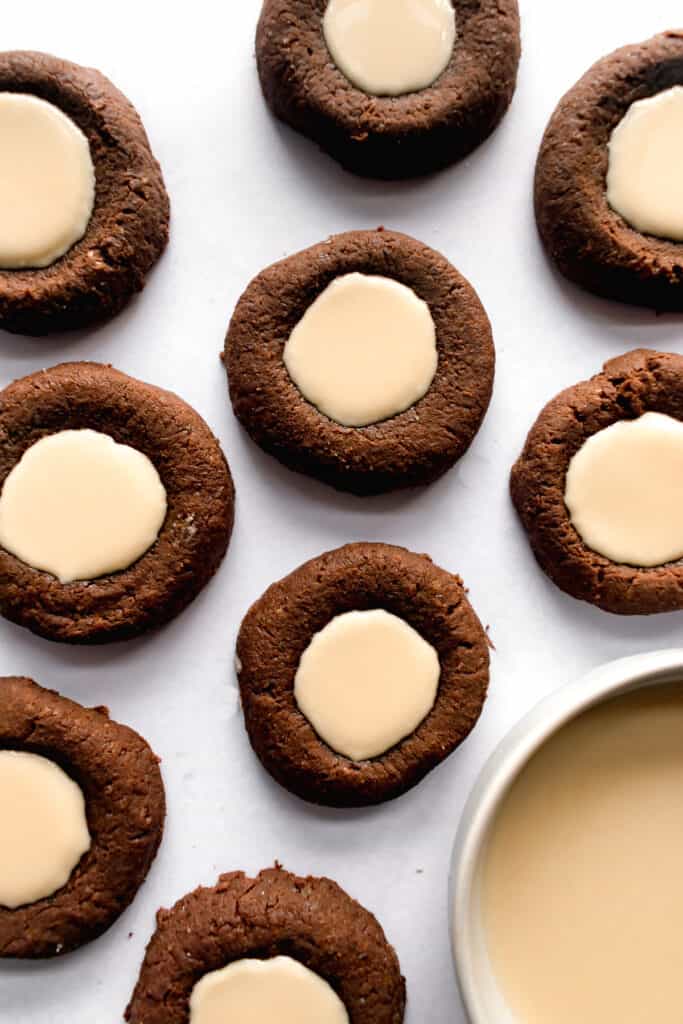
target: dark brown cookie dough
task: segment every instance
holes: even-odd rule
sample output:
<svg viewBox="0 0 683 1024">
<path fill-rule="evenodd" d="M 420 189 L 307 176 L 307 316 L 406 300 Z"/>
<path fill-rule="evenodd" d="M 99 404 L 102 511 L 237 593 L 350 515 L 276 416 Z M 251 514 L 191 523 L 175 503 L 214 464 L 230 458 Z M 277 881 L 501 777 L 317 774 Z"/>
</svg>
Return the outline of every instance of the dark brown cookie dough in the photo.
<svg viewBox="0 0 683 1024">
<path fill-rule="evenodd" d="M 646 614 L 683 609 L 683 563 L 677 562 L 652 568 L 639 568 L 616 563 L 587 547 L 573 525 L 564 501 L 566 472 L 572 458 L 590 436 L 620 420 L 633 419 L 649 411 L 664 413 L 683 422 L 683 356 L 640 349 L 609 361 L 598 375 L 565 390 L 546 405 L 531 430 L 522 453 L 512 469 L 510 492 L 540 566 L 563 591 L 610 612 L 621 614 Z"/>
<path fill-rule="evenodd" d="M 251 744 L 266 769 L 280 784 L 306 800 L 330 806 L 359 806 L 375 804 L 399 796 L 418 783 L 467 737 L 480 715 L 487 692 L 489 659 L 487 637 L 467 599 L 460 579 L 433 564 L 429 558 L 395 546 L 378 543 L 354 543 L 326 553 L 311 560 L 269 588 L 244 617 L 237 642 L 237 662 L 243 711 Z M 294 681 L 300 658 L 315 633 L 342 612 L 381 608 L 405 620 L 434 647 L 439 657 L 441 673 L 436 703 L 415 731 L 380 757 L 357 763 L 332 750 L 316 733 L 295 702 Z"/>
<path fill-rule="evenodd" d="M 264 97 L 276 116 L 319 144 L 347 169 L 363 176 L 391 179 L 412 177 L 435 171 L 464 157 L 492 133 L 510 105 L 515 86 L 520 53 L 520 32 L 517 0 L 453 0 L 456 16 L 457 37 L 449 65 L 429 88 L 400 96 L 370 96 L 353 85 L 333 63 L 321 27 L 328 0 L 265 0 L 256 35 L 257 65 Z"/>
<path fill-rule="evenodd" d="M 174 617 L 190 603 L 217 570 L 227 548 L 233 524 L 234 490 L 228 466 L 219 444 L 202 418 L 176 395 L 130 377 L 110 367 L 95 363 L 65 363 L 16 381 L 0 392 L 0 486 L 27 448 L 45 436 L 62 430 L 88 428 L 106 433 L 116 441 L 137 448 L 154 463 L 167 493 L 168 513 L 155 544 L 129 568 L 95 580 L 63 584 L 46 572 L 34 569 L 0 547 L 0 614 L 48 639 L 77 643 L 98 643 L 126 639 L 159 626 Z"/>
<path fill-rule="evenodd" d="M 401 1024 L 404 1018 L 405 986 L 396 954 L 375 917 L 328 878 L 297 877 L 277 867 L 250 879 L 242 871 L 222 875 L 214 888 L 199 888 L 178 901 L 171 910 L 159 910 L 156 930 L 148 946 L 140 976 L 124 1018 L 132 1024 L 189 1024 L 189 1001 L 194 985 L 206 974 L 245 958 L 267 959 L 282 955 L 295 959 L 324 979 L 335 991 L 346 1007 L 350 1024 Z"/>
<path fill-rule="evenodd" d="M 83 326 L 112 317 L 143 287 L 148 272 L 164 250 L 168 238 L 169 202 L 159 166 L 153 155 L 141 120 L 131 104 L 102 73 L 42 53 L 27 51 L 11 51 L 0 54 L 0 91 L 28 93 L 50 102 L 69 116 L 87 137 L 96 176 L 95 206 L 85 236 L 48 268 L 0 270 L 0 327 L 10 331 L 36 335 Z"/>
<path fill-rule="evenodd" d="M 466 452 L 488 408 L 493 382 L 495 359 L 490 323 L 474 289 L 443 256 L 409 236 L 381 229 L 374 231 L 354 231 L 336 236 L 270 266 L 251 282 L 237 305 L 227 333 L 224 356 L 234 412 L 255 442 L 289 468 L 306 473 L 339 489 L 365 495 L 431 482 L 451 467 Z M 438 357 L 437 372 L 425 396 L 408 409 L 388 419 L 362 427 L 345 427 L 328 418 L 305 399 L 289 376 L 282 357 L 288 337 L 309 306 L 335 278 L 353 272 L 390 277 L 406 285 L 428 304 L 436 326 Z"/>
<path fill-rule="evenodd" d="M 535 208 L 539 231 L 550 257 L 566 277 L 598 295 L 659 310 L 683 310 L 683 244 L 639 233 L 608 205 L 606 191 L 609 138 L 632 104 L 678 84 L 683 86 L 683 31 L 669 31 L 640 44 L 627 46 L 598 61 L 561 100 L 546 129 L 537 163 L 535 185 Z"/>
<path fill-rule="evenodd" d="M 158 760 L 146 742 L 134 730 L 110 720 L 106 708 L 87 709 L 25 678 L 0 678 L 0 748 L 36 753 L 55 762 L 80 786 L 86 801 L 86 816 L 92 843 L 64 887 L 51 896 L 13 910 L 0 906 L 0 957 L 41 958 L 64 954 L 94 939 L 108 929 L 132 901 L 150 869 L 162 837 L 165 814 L 165 796 Z"/>
</svg>

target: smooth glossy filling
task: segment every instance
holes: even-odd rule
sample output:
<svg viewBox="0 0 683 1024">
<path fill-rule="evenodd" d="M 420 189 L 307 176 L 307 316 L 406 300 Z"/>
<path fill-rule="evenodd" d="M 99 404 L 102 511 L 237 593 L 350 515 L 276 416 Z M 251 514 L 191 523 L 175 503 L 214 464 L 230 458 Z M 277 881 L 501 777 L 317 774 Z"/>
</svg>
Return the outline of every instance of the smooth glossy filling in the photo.
<svg viewBox="0 0 683 1024">
<path fill-rule="evenodd" d="M 12 909 L 50 896 L 65 885 L 84 853 L 89 850 L 91 843 L 86 818 L 85 800 L 79 786 L 53 761 L 29 752 L 1 750 L 0 756 L 0 905 Z"/>
<path fill-rule="evenodd" d="M 95 196 L 95 174 L 88 141 L 80 128 L 56 106 L 34 96 L 20 93 L 0 92 L 0 146 L 2 157 L 0 164 L 0 267 L 9 269 L 45 267 L 53 263 L 84 235 L 92 213 Z"/>
<path fill-rule="evenodd" d="M 431 710 L 436 699 L 441 667 L 436 651 L 418 632 L 402 619 L 381 609 L 366 611 L 352 611 L 338 615 L 315 635 L 302 655 L 296 675 L 294 692 L 297 705 L 318 734 L 332 749 L 354 761 L 359 761 L 380 756 L 415 730 Z"/>
<path fill-rule="evenodd" d="M 287 956 L 278 956 L 269 960 L 246 959 L 234 962 L 222 969 L 208 973 L 194 986 L 190 1001 L 190 1024 L 290 1024 L 348 1024 L 349 1018 L 343 1003 L 328 983 L 301 963 Z"/>
<path fill-rule="evenodd" d="M 591 436 L 573 457 L 569 465 L 566 480 L 565 500 L 573 525 L 587 546 L 615 562 L 642 567 L 658 566 L 683 556 L 683 423 L 665 414 L 649 412 L 634 420 L 620 421 Z"/>
<path fill-rule="evenodd" d="M 305 398 L 331 419 L 345 426 L 363 426 L 389 418 L 409 408 L 425 395 L 434 379 L 438 362 L 435 325 L 428 305 L 406 286 L 392 278 L 352 273 L 337 278 L 316 298 L 292 332 L 285 346 L 283 356 L 288 373 Z"/>
<path fill-rule="evenodd" d="M 613 132 L 609 144 L 609 163 L 607 177 L 607 196 L 609 204 L 637 231 L 677 241 L 683 241 L 683 86 L 678 85 L 646 99 L 635 102 Z"/>
<path fill-rule="evenodd" d="M 679 1024 L 681 1017 L 683 886 L 683 685 L 645 688 L 607 702 L 584 713 L 551 737 L 526 765 L 506 795 L 493 825 L 481 872 L 481 908 L 490 958 L 502 994 L 519 1024 L 650 1024 Z"/>
<path fill-rule="evenodd" d="M 456 37 L 455 11 L 451 0 L 329 0 L 323 20 L 323 32 L 328 49 L 336 65 L 351 83 L 368 94 L 394 96 L 419 91 L 433 84 L 450 62 Z"/>
<path fill-rule="evenodd" d="M 0 545 L 30 566 L 51 573 L 64 583 L 76 580 L 89 580 L 127 568 L 147 551 L 156 540 L 166 515 L 166 492 L 156 469 L 147 456 L 130 446 L 116 443 L 110 436 L 93 430 L 65 430 L 45 437 L 29 448 L 7 476 L 0 495 Z"/>
</svg>

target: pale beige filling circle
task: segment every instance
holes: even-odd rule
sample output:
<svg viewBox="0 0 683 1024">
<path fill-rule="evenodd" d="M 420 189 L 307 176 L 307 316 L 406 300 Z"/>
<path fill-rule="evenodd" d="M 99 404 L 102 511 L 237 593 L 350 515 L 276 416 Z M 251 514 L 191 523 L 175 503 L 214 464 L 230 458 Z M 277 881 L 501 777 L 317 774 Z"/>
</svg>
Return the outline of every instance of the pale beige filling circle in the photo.
<svg viewBox="0 0 683 1024">
<path fill-rule="evenodd" d="M 614 130 L 609 143 L 609 160 L 607 176 L 607 196 L 609 204 L 637 231 L 676 241 L 683 241 L 683 86 L 677 85 L 646 99 L 635 102 Z"/>
<path fill-rule="evenodd" d="M 354 86 L 371 95 L 395 96 L 419 91 L 428 87 L 440 76 L 450 61 L 456 37 L 455 11 L 451 0 L 329 0 L 323 20 L 323 33 L 330 54 L 337 67 Z"/>
<path fill-rule="evenodd" d="M 438 362 L 435 325 L 428 305 L 407 286 L 393 279 L 380 276 L 351 273 L 334 279 L 308 308 L 286 342 L 283 357 L 288 374 L 305 398 L 331 419 L 345 426 L 363 426 L 387 419 L 409 408 L 426 394 L 435 376 Z"/>
<path fill-rule="evenodd" d="M 91 842 L 87 824 L 85 801 L 79 786 L 54 762 L 37 754 L 20 751 L 1 750 L 0 756 L 0 905 L 12 909 L 50 896 L 65 885 L 83 855 L 89 850 Z"/>
<path fill-rule="evenodd" d="M 63 431 L 44 437 L 29 448 L 7 476 L 0 495 L 0 545 L 29 566 L 51 573 L 64 583 L 92 579 L 128 568 L 154 544 L 166 516 L 167 505 L 166 492 L 155 467 L 146 455 L 136 449 L 116 442 L 108 435 L 88 429 Z"/>
<path fill-rule="evenodd" d="M 84 235 L 92 213 L 95 196 L 95 173 L 87 138 L 76 124 L 57 107 L 35 96 L 20 93 L 0 92 L 0 144 L 2 155 L 0 166 L 0 267 L 9 269 L 46 267 L 56 261 Z"/>
<path fill-rule="evenodd" d="M 326 981 L 299 962 L 285 955 L 266 960 L 245 959 L 231 963 L 227 967 L 204 975 L 194 987 L 190 1000 L 190 1024 L 294 1024 L 348 1024 L 349 1018 L 343 1003 Z"/>
<path fill-rule="evenodd" d="M 440 665 L 436 650 L 404 620 L 382 609 L 351 611 L 338 615 L 313 637 L 301 657 L 295 678 L 294 695 L 299 708 L 321 738 L 335 751 L 357 762 L 380 756 L 415 731 L 434 706 L 438 690 Z"/>
<path fill-rule="evenodd" d="M 591 436 L 571 459 L 566 476 L 565 501 L 573 525 L 587 546 L 615 562 L 641 567 L 658 566 L 683 557 L 683 423 L 665 414 L 649 412 L 634 420 L 620 421 Z"/>
</svg>

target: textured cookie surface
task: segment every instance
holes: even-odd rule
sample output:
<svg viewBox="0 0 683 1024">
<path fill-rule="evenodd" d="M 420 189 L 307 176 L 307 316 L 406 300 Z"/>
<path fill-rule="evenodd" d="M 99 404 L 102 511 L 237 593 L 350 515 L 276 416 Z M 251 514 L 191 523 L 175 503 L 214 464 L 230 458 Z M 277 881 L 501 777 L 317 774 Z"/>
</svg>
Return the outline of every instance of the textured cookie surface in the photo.
<svg viewBox="0 0 683 1024">
<path fill-rule="evenodd" d="M 92 845 L 76 867 L 66 885 L 51 896 L 13 910 L 0 906 L 0 957 L 43 958 L 66 953 L 101 935 L 119 916 L 134 897 L 146 877 L 161 840 L 165 815 L 165 796 L 158 760 L 145 741 L 133 730 L 110 720 L 105 708 L 87 709 L 24 678 L 0 678 L 0 748 L 31 752 L 53 760 L 80 786 L 86 801 L 86 815 Z"/>
<path fill-rule="evenodd" d="M 675 85 L 683 85 L 683 31 L 669 31 L 638 45 L 626 46 L 596 63 L 559 103 L 545 132 L 536 168 L 535 191 L 536 218 L 542 239 L 551 258 L 565 276 L 598 295 L 661 310 L 683 310 L 683 244 L 639 233 L 608 205 L 606 190 L 609 137 L 634 102 L 647 98 Z"/>
<path fill-rule="evenodd" d="M 344 1003 L 351 1024 L 402 1024 L 405 1002 L 405 985 L 396 955 L 375 917 L 327 878 L 298 877 L 278 868 L 263 871 L 253 880 L 241 872 L 225 873 L 214 888 L 199 888 L 178 901 L 172 909 L 158 911 L 157 928 L 149 944 L 137 984 L 125 1017 L 132 1024 L 189 1024 L 189 995 L 203 975 L 240 959 L 252 957 L 263 959 L 285 955 L 297 960 L 328 982 Z"/>
<path fill-rule="evenodd" d="M 51 266 L 38 269 L 0 270 L 0 328 L 35 335 L 83 326 L 112 317 L 142 288 L 149 271 L 164 250 L 168 237 L 169 203 L 160 168 L 151 151 L 145 130 L 135 109 L 117 88 L 99 72 L 46 54 L 27 51 L 0 52 L 0 90 L 32 94 L 55 105 L 81 129 L 88 141 L 97 181 L 93 213 L 83 238 Z"/>
<path fill-rule="evenodd" d="M 246 726 L 252 746 L 266 769 L 284 786 L 308 801 L 335 806 L 358 806 L 378 803 L 405 793 L 451 753 L 470 732 L 479 716 L 487 693 L 489 659 L 487 638 L 467 599 L 460 579 L 434 565 L 429 558 L 399 547 L 375 543 L 353 543 L 310 560 L 281 581 L 273 584 L 245 615 L 237 641 L 239 681 Z M 321 740 L 296 704 L 293 686 L 300 658 L 315 633 L 336 616 L 348 611 L 381 608 L 405 620 L 437 651 L 441 670 L 438 693 L 433 708 L 413 733 L 379 757 L 357 763 L 335 752 Z"/>
<path fill-rule="evenodd" d="M 473 288 L 443 256 L 409 236 L 385 230 L 351 232 L 338 235 L 267 268 L 252 281 L 237 304 L 226 338 L 224 357 L 233 407 L 237 416 L 256 443 L 287 466 L 345 490 L 363 495 L 431 482 L 452 466 L 466 452 L 488 408 L 493 384 L 495 356 L 489 320 Z M 282 357 L 286 341 L 306 310 L 334 279 L 353 272 L 390 277 L 412 289 L 429 307 L 436 329 L 438 368 L 429 390 L 416 404 L 389 419 L 363 427 L 345 427 L 327 417 L 305 399 L 288 374 Z"/>
<path fill-rule="evenodd" d="M 354 86 L 333 63 L 321 27 L 328 0 L 265 0 L 256 35 L 257 66 L 264 96 L 276 116 L 315 141 L 346 168 L 361 175 L 388 179 L 411 177 L 439 169 L 467 155 L 493 131 L 509 106 L 515 87 L 520 51 L 519 13 L 516 0 L 453 0 L 457 30 L 456 42 L 448 66 L 432 85 L 418 92 L 394 97 L 368 95 Z"/>
<path fill-rule="evenodd" d="M 582 540 L 571 521 L 564 501 L 566 474 L 571 459 L 589 437 L 619 421 L 632 419 L 649 411 L 664 413 L 683 422 L 683 356 L 647 350 L 636 350 L 608 362 L 599 374 L 560 393 L 544 408 L 529 434 L 524 448 L 511 473 L 511 494 L 538 562 L 553 581 L 566 592 L 610 612 L 625 614 L 645 614 L 683 609 L 683 565 L 679 562 L 646 569 L 616 563 L 590 549 Z"/>
<path fill-rule="evenodd" d="M 106 433 L 116 441 L 136 448 L 153 461 L 167 493 L 167 516 L 155 543 L 139 560 L 125 570 L 90 581 L 61 584 L 54 576 L 31 567 L 0 547 L 0 612 L 7 618 L 49 639 L 78 643 L 96 643 L 128 638 L 159 626 L 179 613 L 199 592 L 219 566 L 229 542 L 233 522 L 234 490 L 229 470 L 219 444 L 201 417 L 176 395 L 129 377 L 110 367 L 94 363 L 65 363 L 14 382 L 0 393 L 0 486 L 27 449 L 44 436 L 64 430 L 88 428 Z"/>
</svg>

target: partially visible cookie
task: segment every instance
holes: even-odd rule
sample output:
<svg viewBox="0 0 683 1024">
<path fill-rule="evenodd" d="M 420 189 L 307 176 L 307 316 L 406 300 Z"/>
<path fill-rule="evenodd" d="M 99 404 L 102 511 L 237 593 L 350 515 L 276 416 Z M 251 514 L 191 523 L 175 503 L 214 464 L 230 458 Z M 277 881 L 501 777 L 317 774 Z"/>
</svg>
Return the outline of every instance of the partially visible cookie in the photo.
<svg viewBox="0 0 683 1024">
<path fill-rule="evenodd" d="M 610 360 L 596 376 L 564 390 L 545 406 L 530 431 L 523 450 L 511 473 L 511 495 L 539 564 L 557 586 L 569 594 L 609 612 L 621 614 L 646 614 L 683 609 L 683 531 L 680 514 L 683 467 L 683 355 L 640 349 Z"/>
<path fill-rule="evenodd" d="M 520 54 L 519 12 L 516 0 L 411 0 L 363 0 L 348 18 L 345 0 L 265 0 L 256 35 L 257 66 L 264 97 L 276 116 L 310 138 L 353 173 L 376 178 L 405 178 L 432 172 L 464 157 L 492 133 L 508 108 L 514 91 Z"/>
<path fill-rule="evenodd" d="M 683 183 L 670 171 L 683 124 L 683 31 L 668 31 L 637 45 L 625 46 L 597 62 L 561 100 L 546 129 L 536 166 L 535 207 L 539 232 L 550 257 L 566 277 L 598 295 L 659 310 L 683 310 L 683 237 L 682 231 Z"/>
<path fill-rule="evenodd" d="M 163 251 L 168 240 L 169 202 L 160 170 L 137 112 L 123 94 L 101 73 L 40 52 L 11 51 L 0 54 L 0 122 L 2 126 L 4 171 L 0 191 L 0 328 L 33 335 L 86 326 L 112 317 L 143 287 L 148 273 Z M 73 227 L 67 220 L 50 232 L 49 225 L 58 213 L 64 219 L 70 203 L 78 201 Z M 85 207 L 86 196 L 79 198 L 76 190 L 86 188 L 86 175 L 94 176 L 94 194 Z M 68 151 L 62 143 L 70 133 L 81 138 L 83 154 L 76 138 Z M 13 161 L 23 168 L 20 180 L 13 180 Z M 41 175 L 29 176 L 31 166 L 40 169 Z M 52 249 L 66 229 L 63 243 Z M 22 131 L 21 125 L 30 121 L 30 130 Z M 32 210 L 44 211 L 34 219 Z"/>
<path fill-rule="evenodd" d="M 234 311 L 226 337 L 224 356 L 234 413 L 257 444 L 290 468 L 312 476 L 339 489 L 365 495 L 431 482 L 450 468 L 467 451 L 486 413 L 492 392 L 495 358 L 490 323 L 475 290 L 443 256 L 410 236 L 380 229 L 340 234 L 268 267 L 250 283 Z"/>
<path fill-rule="evenodd" d="M 149 943 L 137 984 L 125 1016 L 131 1024 L 188 1024 L 193 1004 L 192 1021 L 203 1020 L 198 1006 L 210 973 L 223 972 L 210 978 L 209 983 L 222 987 L 224 1001 L 223 1020 L 253 1019 L 247 1011 L 255 1005 L 262 989 L 278 984 L 270 969 L 290 971 L 294 992 L 298 992 L 302 966 L 315 976 L 307 979 L 309 985 L 330 987 L 331 1003 L 341 1001 L 341 1008 L 334 1006 L 329 1016 L 304 1018 L 317 1024 L 348 1020 L 349 1024 L 401 1024 L 404 1016 L 405 986 L 396 955 L 375 918 L 328 878 L 297 877 L 277 867 L 250 879 L 242 871 L 222 875 L 214 888 L 199 888 L 178 901 L 171 910 L 159 910 L 156 930 Z M 235 1013 L 228 969 L 250 969 L 251 985 L 247 1001 L 239 1004 L 245 1016 Z M 284 1024 L 296 1024 L 304 1017 L 283 1016 L 289 1007 L 283 1006 L 277 1019 Z M 303 988 L 302 1009 L 307 1009 L 307 991 Z"/>
<path fill-rule="evenodd" d="M 268 589 L 244 617 L 237 641 L 237 669 L 246 727 L 253 748 L 266 769 L 280 784 L 306 800 L 332 806 L 372 805 L 399 796 L 418 783 L 467 737 L 480 715 L 487 694 L 489 657 L 487 636 L 468 601 L 460 579 L 433 564 L 429 557 L 381 543 L 354 543 L 314 558 Z"/>
<path fill-rule="evenodd" d="M 65 363 L 15 381 L 0 393 L 0 614 L 48 639 L 76 643 L 99 643 L 130 638 L 168 622 L 189 604 L 218 569 L 230 539 L 234 510 L 234 489 L 228 466 L 218 442 L 202 418 L 176 395 L 130 377 L 110 367 L 94 363 Z"/>
<path fill-rule="evenodd" d="M 87 709 L 24 678 L 0 678 L 0 804 L 3 809 L 3 826 L 13 838 L 3 842 L 0 858 L 4 868 L 0 882 L 0 957 L 43 958 L 69 952 L 94 939 L 108 929 L 130 903 L 146 877 L 161 840 L 165 815 L 165 796 L 158 760 L 145 741 L 133 730 L 109 719 L 106 708 Z M 60 887 L 47 893 L 56 861 L 66 855 L 66 877 Z M 73 799 L 81 801 L 85 842 L 71 834 L 79 825 Z M 30 902 L 19 902 L 32 890 L 46 894 Z M 51 788 L 49 797 L 40 792 L 41 780 Z M 49 820 L 36 823 L 34 816 L 42 812 Z M 76 853 L 68 863 L 69 843 Z"/>
</svg>

